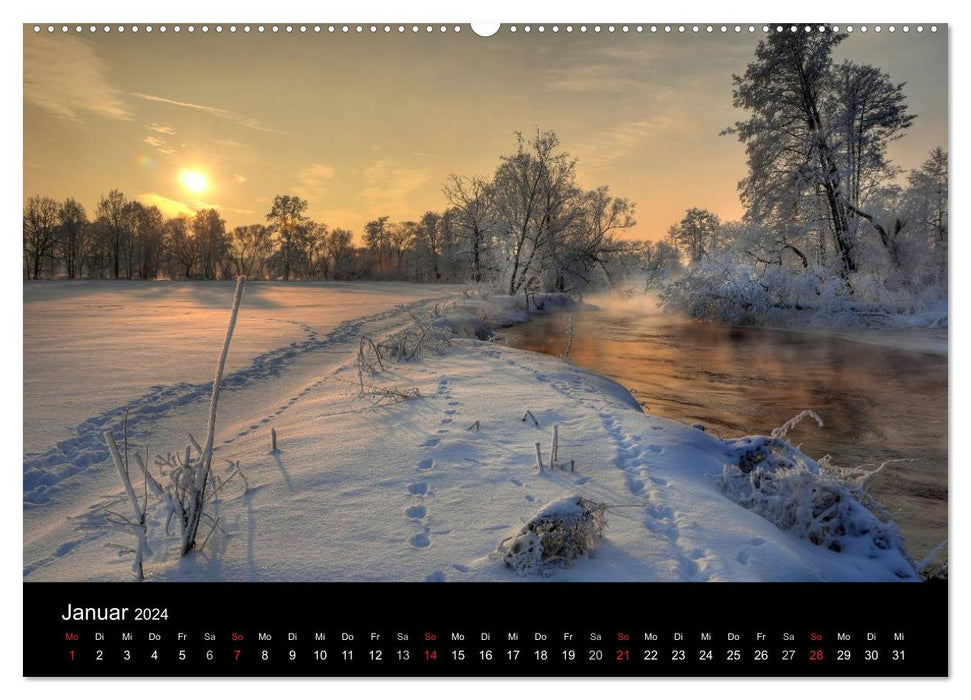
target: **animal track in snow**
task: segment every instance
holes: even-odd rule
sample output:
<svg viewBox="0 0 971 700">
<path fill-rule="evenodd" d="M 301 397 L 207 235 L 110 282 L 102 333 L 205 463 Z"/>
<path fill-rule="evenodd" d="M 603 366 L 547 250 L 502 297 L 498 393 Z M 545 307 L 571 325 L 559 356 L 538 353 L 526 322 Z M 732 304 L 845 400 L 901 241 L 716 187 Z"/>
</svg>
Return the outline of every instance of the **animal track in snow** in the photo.
<svg viewBox="0 0 971 700">
<path fill-rule="evenodd" d="M 421 505 L 417 505 L 408 508 L 405 513 L 408 518 L 413 519 L 420 519 L 424 518 L 427 513 L 427 508 Z"/>
<path fill-rule="evenodd" d="M 425 527 L 422 531 L 414 535 L 411 539 L 412 546 L 419 549 L 430 548 L 431 542 L 429 535 L 429 528 Z"/>
<path fill-rule="evenodd" d="M 427 482 L 414 482 L 408 486 L 408 491 L 413 495 L 420 495 L 425 496 L 428 492 L 428 487 Z"/>
</svg>

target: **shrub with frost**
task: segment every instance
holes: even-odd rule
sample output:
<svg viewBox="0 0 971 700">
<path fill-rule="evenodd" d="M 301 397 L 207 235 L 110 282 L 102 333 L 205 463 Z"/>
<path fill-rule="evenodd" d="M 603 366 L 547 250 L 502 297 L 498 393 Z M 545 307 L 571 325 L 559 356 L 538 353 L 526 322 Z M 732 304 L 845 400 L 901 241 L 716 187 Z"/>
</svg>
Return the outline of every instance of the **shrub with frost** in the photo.
<svg viewBox="0 0 971 700">
<path fill-rule="evenodd" d="M 542 508 L 515 534 L 503 540 L 494 554 L 507 566 L 521 576 L 534 575 L 551 576 L 557 567 L 568 565 L 583 554 L 592 552 L 596 547 L 606 525 L 605 516 L 606 505 L 574 495 L 553 501 Z"/>
<path fill-rule="evenodd" d="M 873 559 L 882 559 L 899 579 L 916 579 L 920 573 L 907 551 L 897 524 L 890 520 L 885 510 L 869 495 L 866 484 L 871 472 L 836 469 L 826 459 L 816 462 L 786 441 L 786 433 L 799 421 L 808 417 L 821 422 L 816 414 L 806 410 L 768 436 L 750 436 L 730 442 L 730 461 L 723 469 L 719 484 L 730 499 L 773 523 L 776 527 L 830 550 Z"/>
</svg>

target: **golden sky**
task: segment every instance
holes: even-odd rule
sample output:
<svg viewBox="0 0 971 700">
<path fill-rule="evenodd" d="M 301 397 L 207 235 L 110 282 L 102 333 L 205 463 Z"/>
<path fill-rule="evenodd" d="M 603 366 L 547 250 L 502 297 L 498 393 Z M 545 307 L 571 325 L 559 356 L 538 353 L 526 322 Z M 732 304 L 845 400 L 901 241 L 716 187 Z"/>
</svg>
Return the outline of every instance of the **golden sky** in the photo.
<svg viewBox="0 0 971 700">
<path fill-rule="evenodd" d="M 613 193 L 636 201 L 638 224 L 631 237 L 658 238 L 690 207 L 705 207 L 730 220 L 742 214 L 736 187 L 746 168 L 742 145 L 719 132 L 743 116 L 731 107 L 731 73 L 742 73 L 761 34 L 513 33 L 504 30 L 489 38 L 476 37 L 466 26 L 461 33 L 291 33 L 158 33 L 37 34 L 24 27 L 24 194 L 79 198 L 91 215 L 100 196 L 115 187 L 172 215 L 204 206 L 216 206 L 230 226 L 262 222 L 275 194 L 293 193 L 308 199 L 313 218 L 360 233 L 365 221 L 383 214 L 404 221 L 446 205 L 440 188 L 450 173 L 491 175 L 501 155 L 514 150 L 514 131 L 554 130 L 565 148 L 579 158 L 578 175 L 583 186 L 609 185 Z M 944 28 L 935 33 L 854 33 L 839 47 L 837 56 L 880 66 L 905 87 L 917 124 L 891 148 L 891 156 L 905 169 L 919 165 L 933 146 L 947 147 L 947 36 Z"/>
</svg>

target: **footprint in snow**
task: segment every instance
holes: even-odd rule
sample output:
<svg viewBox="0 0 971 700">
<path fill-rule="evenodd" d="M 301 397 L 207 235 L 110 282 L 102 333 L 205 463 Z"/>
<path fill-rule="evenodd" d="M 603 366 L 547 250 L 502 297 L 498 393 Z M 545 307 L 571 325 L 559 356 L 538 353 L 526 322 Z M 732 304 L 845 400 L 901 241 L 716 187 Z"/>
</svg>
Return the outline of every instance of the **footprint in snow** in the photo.
<svg viewBox="0 0 971 700">
<path fill-rule="evenodd" d="M 669 483 L 666 479 L 659 477 L 651 476 L 650 479 L 655 485 L 661 486 L 665 486 Z"/>
<path fill-rule="evenodd" d="M 414 535 L 411 539 L 411 545 L 416 548 L 421 549 L 430 547 L 431 543 L 429 535 L 429 528 L 425 527 L 421 532 Z"/>
<path fill-rule="evenodd" d="M 445 418 L 440 421 L 440 424 L 445 425 L 450 424 L 454 421 L 453 420 L 452 418 Z"/>
<path fill-rule="evenodd" d="M 413 495 L 421 495 L 423 496 L 427 494 L 428 490 L 427 482 L 416 482 L 408 485 L 408 491 Z"/>
<path fill-rule="evenodd" d="M 406 516 L 410 519 L 420 519 L 424 518 L 427 513 L 427 510 L 425 506 L 418 505 L 410 507 L 406 510 Z"/>
<path fill-rule="evenodd" d="M 658 445 L 649 445 L 648 448 L 650 451 L 656 454 L 659 454 L 663 452 L 663 447 L 662 447 Z"/>
<path fill-rule="evenodd" d="M 446 576 L 444 572 L 437 570 L 426 576 L 425 581 L 428 582 L 446 582 Z"/>
<path fill-rule="evenodd" d="M 423 471 L 432 469 L 435 465 L 435 461 L 431 458 L 425 458 L 418 462 L 417 467 L 418 470 Z"/>
<path fill-rule="evenodd" d="M 444 411 L 445 416 L 446 415 L 453 415 L 457 412 L 456 411 L 455 409 L 448 409 Z"/>
<path fill-rule="evenodd" d="M 526 494 L 525 496 L 525 500 L 530 503 L 536 502 L 535 501 L 535 497 L 531 494 Z"/>
<path fill-rule="evenodd" d="M 436 447 L 440 442 L 440 438 L 431 437 L 424 441 L 420 446 L 425 447 Z"/>
<path fill-rule="evenodd" d="M 453 567 L 456 570 L 463 573 L 466 573 L 470 571 L 470 567 L 460 564 L 454 564 Z"/>
<path fill-rule="evenodd" d="M 763 538 L 757 537 L 750 539 L 749 544 L 752 546 L 759 546 L 764 545 L 766 541 Z"/>
<path fill-rule="evenodd" d="M 748 553 L 744 551 L 739 551 L 736 558 L 739 563 L 743 565 L 747 565 L 749 561 L 750 557 Z"/>
<path fill-rule="evenodd" d="M 510 478 L 511 483 L 512 483 L 517 486 L 522 486 L 524 483 L 520 480 L 516 478 L 512 478 L 511 480 Z"/>
<path fill-rule="evenodd" d="M 575 482 L 578 485 L 582 485 L 590 481 L 591 477 L 584 476 L 576 479 Z"/>
</svg>

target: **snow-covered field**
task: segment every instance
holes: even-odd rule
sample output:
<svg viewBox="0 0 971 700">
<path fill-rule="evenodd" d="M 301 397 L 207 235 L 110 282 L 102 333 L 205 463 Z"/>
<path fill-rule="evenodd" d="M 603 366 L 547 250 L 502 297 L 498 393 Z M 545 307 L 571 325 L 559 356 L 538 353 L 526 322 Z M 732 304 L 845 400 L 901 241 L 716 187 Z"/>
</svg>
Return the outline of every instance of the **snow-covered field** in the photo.
<svg viewBox="0 0 971 700">
<path fill-rule="evenodd" d="M 249 488 L 233 480 L 217 503 L 220 526 L 203 550 L 181 560 L 155 522 L 154 555 L 145 562 L 146 577 L 153 580 L 402 581 L 522 580 L 489 554 L 549 501 L 575 494 L 608 506 L 606 534 L 593 555 L 553 572 L 552 580 L 649 581 L 901 580 L 909 565 L 900 551 L 866 546 L 869 525 L 841 552 L 815 545 L 731 500 L 718 482 L 726 465 L 738 460 L 740 447 L 689 426 L 645 415 L 628 392 L 615 383 L 556 359 L 467 338 L 454 338 L 442 354 L 429 354 L 419 361 L 392 363 L 366 381 L 374 388 L 419 389 L 420 397 L 396 403 L 360 396 L 356 360 L 361 334 L 378 340 L 413 323 L 407 310 L 422 311 L 463 295 L 455 287 L 360 283 L 308 285 L 251 284 L 246 289 L 219 408 L 214 462 L 221 471 L 228 460 L 238 460 Z M 201 439 L 208 405 L 209 382 L 228 314 L 232 285 L 82 283 L 25 285 L 24 574 L 26 580 L 130 580 L 130 536 L 103 528 L 105 511 L 125 508 L 124 494 L 100 434 L 113 427 L 119 437 L 127 409 L 131 451 L 181 452 L 191 432 Z M 536 470 L 536 442 L 547 460 L 553 425 L 559 426 L 559 461 L 574 461 L 576 470 Z M 270 450 L 270 428 L 279 434 L 278 452 Z M 529 409 L 540 425 L 521 420 Z"/>
</svg>

